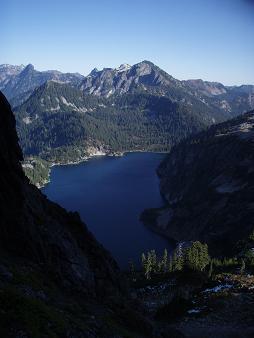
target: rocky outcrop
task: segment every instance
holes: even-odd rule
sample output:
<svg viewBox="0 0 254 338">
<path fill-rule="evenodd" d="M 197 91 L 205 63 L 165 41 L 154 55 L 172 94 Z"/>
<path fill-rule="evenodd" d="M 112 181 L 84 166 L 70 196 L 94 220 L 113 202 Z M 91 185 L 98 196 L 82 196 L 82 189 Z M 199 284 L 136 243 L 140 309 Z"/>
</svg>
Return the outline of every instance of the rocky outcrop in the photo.
<svg viewBox="0 0 254 338">
<path fill-rule="evenodd" d="M 191 89 L 195 90 L 201 94 L 205 95 L 206 96 L 215 96 L 227 93 L 227 89 L 226 88 L 223 84 L 217 82 L 213 82 L 203 81 L 202 79 L 199 79 L 195 80 L 191 80 L 183 81 L 183 83 Z"/>
<path fill-rule="evenodd" d="M 203 110 L 210 108 L 215 112 L 218 111 L 230 118 L 254 108 L 254 86 L 250 85 L 227 87 L 220 83 L 214 82 L 204 81 L 200 79 L 194 80 L 181 81 L 176 79 L 149 61 L 143 61 L 132 66 L 126 65 L 122 65 L 118 68 L 105 68 L 100 71 L 94 69 L 81 83 L 80 88 L 84 93 L 99 96 L 109 97 L 115 94 L 120 95 L 127 93 L 140 92 L 144 92 L 161 96 L 165 96 L 176 102 L 185 103 L 192 106 L 201 106 Z"/>
<path fill-rule="evenodd" d="M 144 61 L 132 66 L 126 65 L 122 65 L 118 68 L 114 69 L 110 68 L 105 68 L 101 71 L 94 69 L 83 81 L 80 87 L 85 93 L 100 96 L 104 96 L 108 97 L 114 94 L 122 94 L 136 90 L 147 90 L 147 88 L 151 87 L 165 92 L 167 86 L 181 87 L 181 82 L 175 79 L 149 61 Z"/>
<path fill-rule="evenodd" d="M 230 121 L 212 127 L 207 131 L 186 140 L 174 147 L 168 156 L 160 166 L 158 172 L 160 179 L 160 188 L 166 202 L 165 208 L 148 212 L 143 215 L 144 219 L 157 230 L 169 237 L 179 241 L 200 240 L 208 243 L 212 254 L 231 254 L 235 252 L 237 241 L 247 237 L 253 229 L 254 213 L 253 195 L 254 191 L 254 158 L 253 154 L 254 128 L 254 110 Z"/>
<path fill-rule="evenodd" d="M 17 76 L 24 68 L 24 65 L 18 66 L 6 64 L 2 64 L 1 66 L 0 64 L 0 90 L 5 87 L 9 80 L 13 77 Z"/>
</svg>

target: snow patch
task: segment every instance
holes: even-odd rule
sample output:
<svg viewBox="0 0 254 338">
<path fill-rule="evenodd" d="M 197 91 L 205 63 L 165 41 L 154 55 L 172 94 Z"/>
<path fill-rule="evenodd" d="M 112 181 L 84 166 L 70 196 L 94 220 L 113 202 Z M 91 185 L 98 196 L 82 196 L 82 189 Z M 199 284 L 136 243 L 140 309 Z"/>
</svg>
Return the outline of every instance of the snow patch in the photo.
<svg viewBox="0 0 254 338">
<path fill-rule="evenodd" d="M 219 292 L 223 290 L 229 289 L 233 287 L 233 285 L 229 284 L 225 284 L 223 285 L 219 285 L 212 288 L 208 288 L 203 291 L 204 293 L 208 293 L 210 292 L 215 293 Z"/>
<path fill-rule="evenodd" d="M 61 98 L 63 104 L 67 106 L 71 106 L 72 107 L 78 109 L 75 104 L 72 103 L 67 101 L 65 97 L 61 96 L 60 98 Z"/>
<path fill-rule="evenodd" d="M 118 68 L 114 69 L 119 73 L 124 72 L 129 70 L 131 67 L 129 64 L 121 64 Z"/>
<path fill-rule="evenodd" d="M 24 168 L 33 169 L 34 168 L 32 164 L 28 163 L 24 163 L 23 165 L 22 163 L 22 168 L 23 168 L 26 169 Z"/>
<path fill-rule="evenodd" d="M 199 309 L 193 309 L 186 311 L 190 314 L 194 314 L 199 313 L 202 311 Z"/>
<path fill-rule="evenodd" d="M 63 104 L 65 105 L 73 108 L 73 110 L 79 112 L 84 113 L 88 111 L 85 107 L 81 108 L 79 108 L 74 104 L 70 102 L 67 101 L 65 97 L 61 96 L 60 98 Z"/>
<path fill-rule="evenodd" d="M 113 94 L 115 92 L 111 89 L 107 94 L 106 96 L 107 98 Z"/>
<path fill-rule="evenodd" d="M 58 104 L 55 108 L 51 108 L 46 111 L 59 111 L 60 109 L 60 107 L 59 102 Z"/>
<path fill-rule="evenodd" d="M 32 121 L 31 117 L 28 116 L 22 119 L 25 124 L 28 125 L 32 123 Z"/>
</svg>

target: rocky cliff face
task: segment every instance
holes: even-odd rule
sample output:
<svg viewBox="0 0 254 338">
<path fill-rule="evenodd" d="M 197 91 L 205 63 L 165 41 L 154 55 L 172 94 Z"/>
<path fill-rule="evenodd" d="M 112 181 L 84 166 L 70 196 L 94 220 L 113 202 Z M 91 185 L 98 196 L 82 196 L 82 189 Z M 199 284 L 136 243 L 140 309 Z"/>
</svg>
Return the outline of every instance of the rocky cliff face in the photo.
<svg viewBox="0 0 254 338">
<path fill-rule="evenodd" d="M 0 92 L 0 140 L 1 144 L 0 155 L 0 255 L 0 301 L 1 305 L 0 324 L 0 337 L 112 337 L 117 334 L 121 325 L 126 325 L 127 317 L 125 313 L 127 301 L 123 301 L 124 297 L 124 292 L 117 264 L 106 250 L 99 244 L 81 221 L 77 213 L 69 213 L 59 206 L 49 201 L 39 190 L 29 183 L 22 170 L 20 162 L 22 157 L 15 128 L 15 120 L 8 103 L 4 96 Z M 118 318 L 122 324 L 117 325 Z M 114 321 L 114 331 L 111 325 Z M 117 306 L 117 316 L 115 311 Z"/>
<path fill-rule="evenodd" d="M 167 236 L 178 241 L 198 239 L 208 243 L 212 252 L 218 254 L 231 254 L 235 251 L 237 241 L 247 237 L 253 229 L 254 213 L 253 195 L 254 191 L 254 159 L 253 152 L 254 130 L 254 111 L 235 119 L 212 127 L 207 131 L 186 140 L 174 147 L 170 154 L 160 166 L 158 170 L 161 191 L 166 201 L 166 208 L 144 214 L 153 226 Z"/>
<path fill-rule="evenodd" d="M 1 66 L 0 64 L 0 90 L 5 87 L 9 80 L 14 77 L 18 75 L 24 68 L 24 65 L 18 66 L 6 64 L 2 64 Z"/>
<path fill-rule="evenodd" d="M 1 164 L 1 207 L 1 217 L 0 221 L 1 229 L 1 247 L 17 255 L 45 265 L 49 269 L 54 269 L 59 275 L 61 282 L 71 283 L 82 288 L 84 292 L 94 294 L 100 291 L 101 284 L 105 283 L 112 287 L 117 285 L 117 277 L 118 269 L 115 263 L 108 253 L 98 243 L 80 220 L 77 214 L 68 213 L 57 205 L 49 201 L 35 188 L 29 184 L 23 173 L 20 163 L 22 156 L 18 143 L 15 128 L 15 121 L 7 102 L 1 93 L 1 116 L 1 150 L 0 154 Z"/>
<path fill-rule="evenodd" d="M 114 94 L 122 94 L 139 90 L 147 92 L 147 91 L 164 95 L 170 87 L 174 87 L 175 92 L 179 88 L 183 87 L 180 81 L 175 79 L 171 76 L 149 61 L 143 61 L 132 66 L 126 65 L 122 65 L 118 68 L 114 69 L 110 68 L 104 68 L 101 72 L 95 69 L 85 78 L 81 84 L 80 89 L 86 93 L 95 95 L 108 97 Z"/>
<path fill-rule="evenodd" d="M 209 108 L 222 114 L 227 114 L 227 118 L 233 117 L 254 108 L 254 86 L 250 85 L 227 87 L 220 83 L 200 80 L 193 80 L 181 81 L 176 79 L 149 61 L 143 61 L 132 66 L 126 65 L 122 65 L 118 68 L 114 69 L 110 68 L 105 68 L 100 71 L 94 69 L 81 83 L 80 88 L 84 93 L 99 96 L 109 97 L 115 94 L 120 95 L 127 93 L 140 92 L 144 92 L 156 95 L 168 97 L 175 102 L 179 102 L 187 104 L 191 106 L 203 106 L 203 110 Z"/>
</svg>

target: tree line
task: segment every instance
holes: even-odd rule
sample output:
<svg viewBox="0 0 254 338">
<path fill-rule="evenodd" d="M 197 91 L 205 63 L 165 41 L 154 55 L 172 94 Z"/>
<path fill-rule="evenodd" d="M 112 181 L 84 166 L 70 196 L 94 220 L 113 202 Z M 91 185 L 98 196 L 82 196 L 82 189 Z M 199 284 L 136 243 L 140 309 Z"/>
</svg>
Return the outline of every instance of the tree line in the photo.
<svg viewBox="0 0 254 338">
<path fill-rule="evenodd" d="M 190 246 L 184 247 L 181 245 L 174 251 L 173 255 L 169 255 L 167 249 L 164 250 L 162 257 L 158 257 L 154 249 L 146 253 L 148 254 L 142 253 L 141 260 L 142 266 L 142 270 L 146 279 L 150 279 L 152 275 L 157 274 L 163 274 L 176 271 L 180 271 L 186 268 L 197 271 L 202 271 L 206 268 L 210 261 L 210 257 L 208 252 L 208 248 L 207 244 L 203 244 L 198 241 L 194 241 Z"/>
<path fill-rule="evenodd" d="M 254 253 L 252 252 L 250 259 L 250 253 L 237 257 L 232 257 L 214 258 L 210 257 L 207 244 L 196 241 L 186 245 L 179 245 L 170 256 L 166 248 L 162 255 L 158 255 L 155 250 L 151 250 L 146 253 L 142 253 L 141 258 L 141 271 L 144 277 L 148 280 L 157 275 L 164 275 L 175 272 L 190 270 L 198 272 L 205 272 L 210 279 L 215 271 L 220 272 L 235 269 L 240 273 L 244 273 L 247 267 L 252 270 L 254 266 Z M 135 275 L 135 268 L 132 262 L 130 264 L 130 269 L 132 274 Z"/>
</svg>

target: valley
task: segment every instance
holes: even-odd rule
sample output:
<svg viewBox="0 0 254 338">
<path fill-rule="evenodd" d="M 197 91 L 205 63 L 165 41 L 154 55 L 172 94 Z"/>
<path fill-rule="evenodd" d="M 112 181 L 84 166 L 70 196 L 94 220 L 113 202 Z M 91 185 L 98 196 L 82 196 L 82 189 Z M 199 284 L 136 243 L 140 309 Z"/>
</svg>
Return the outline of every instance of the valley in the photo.
<svg viewBox="0 0 254 338">
<path fill-rule="evenodd" d="M 254 0 L 193 1 L 161 0 L 155 1 L 133 0 L 124 1 L 56 0 L 33 1 L 3 0 L 1 4 L 0 109 L 0 338 L 254 338 L 254 69 L 253 64 Z"/>
<path fill-rule="evenodd" d="M 0 298 L 3 310 L 0 320 L 0 334 L 4 336 L 11 330 L 17 338 L 21 329 L 29 337 L 140 338 L 149 337 L 154 338 L 253 337 L 254 327 L 251 309 L 254 303 L 253 208 L 253 86 L 224 86 L 220 83 L 197 80 L 178 81 L 147 60 L 133 66 L 123 65 L 118 68 L 95 69 L 86 77 L 76 74 L 64 74 L 56 71 L 38 72 L 32 67 L 0 65 L 0 87 L 10 99 L 16 120 L 5 97 L 1 94 L 1 172 L 1 231 Z"/>
<path fill-rule="evenodd" d="M 132 66 L 128 65 L 122 65 L 117 68 L 105 68 L 100 71 L 95 69 L 87 76 L 83 76 L 77 73 L 63 73 L 56 71 L 50 71 L 38 72 L 32 65 L 22 66 L 0 65 L 0 87 L 12 104 L 16 118 L 20 143 L 25 156 L 24 166 L 33 184 L 42 186 L 49 180 L 49 167 L 55 163 L 63 164 L 79 162 L 90 157 L 97 152 L 102 152 L 108 154 L 121 153 L 131 151 L 168 151 L 183 139 L 212 125 L 229 119 L 254 107 L 254 86 L 248 85 L 226 87 L 220 83 L 197 80 L 179 81 L 149 61 L 143 61 Z M 38 162 L 40 157 L 43 161 L 44 170 Z M 30 163 L 36 158 L 36 166 Z M 33 169 L 38 172 L 33 173 Z"/>
</svg>

